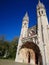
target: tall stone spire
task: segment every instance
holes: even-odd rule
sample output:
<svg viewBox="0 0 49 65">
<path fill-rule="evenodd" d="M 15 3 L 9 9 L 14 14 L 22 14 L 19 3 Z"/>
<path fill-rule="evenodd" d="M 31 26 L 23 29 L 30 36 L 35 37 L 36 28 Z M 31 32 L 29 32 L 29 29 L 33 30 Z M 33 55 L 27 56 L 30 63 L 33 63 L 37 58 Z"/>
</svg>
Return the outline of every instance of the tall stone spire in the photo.
<svg viewBox="0 0 49 65">
<path fill-rule="evenodd" d="M 49 38 L 47 33 L 49 32 L 47 32 L 48 28 L 47 30 L 48 21 L 46 13 L 46 10 L 44 5 L 41 1 L 40 3 L 40 0 L 39 1 L 37 7 L 37 16 L 38 20 L 37 18 L 38 22 L 38 27 L 37 25 L 38 29 L 37 27 L 38 31 L 37 32 L 38 36 L 38 40 L 40 45 L 39 44 L 42 54 L 43 65 L 49 65 L 49 54 L 47 49 L 49 49 L 48 45 L 49 47 Z M 46 37 L 45 38 L 45 36 L 46 36 Z M 45 46 L 44 47 L 44 45 L 45 45 Z"/>
<path fill-rule="evenodd" d="M 25 15 L 23 18 L 21 31 L 19 40 L 18 44 L 16 57 L 15 61 L 18 62 L 23 62 L 24 58 L 23 60 L 23 55 L 21 58 L 21 55 L 20 50 L 23 44 L 22 39 L 27 37 L 28 35 L 28 30 L 29 18 L 27 11 Z"/>
</svg>

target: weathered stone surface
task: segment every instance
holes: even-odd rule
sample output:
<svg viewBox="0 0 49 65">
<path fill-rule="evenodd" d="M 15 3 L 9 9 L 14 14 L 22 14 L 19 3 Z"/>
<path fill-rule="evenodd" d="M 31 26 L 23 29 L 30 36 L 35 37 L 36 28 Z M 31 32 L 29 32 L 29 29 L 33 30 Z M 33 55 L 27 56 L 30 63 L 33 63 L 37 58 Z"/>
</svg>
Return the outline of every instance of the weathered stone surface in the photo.
<svg viewBox="0 0 49 65">
<path fill-rule="evenodd" d="M 49 65 L 49 23 L 48 23 L 48 19 L 47 19 L 46 10 L 44 4 L 42 2 L 40 2 L 40 0 L 39 1 L 37 6 L 37 24 L 36 27 L 35 26 L 30 28 L 29 30 L 28 25 L 29 24 L 29 17 L 27 13 L 25 15 L 22 22 L 21 34 L 20 34 L 20 38 L 19 38 L 18 47 L 17 47 L 17 54 L 16 54 L 16 57 L 15 60 L 16 62 L 21 62 L 23 63 L 26 62 L 31 64 L 31 63 L 34 64 L 34 65 L 37 64 L 37 65 Z M 40 51 L 38 52 L 37 47 Z M 24 49 L 24 48 L 27 48 L 27 49 Z M 37 44 L 35 45 L 35 44 Z M 28 52 L 29 51 L 29 53 Z M 30 44 L 29 44 L 30 43 Z M 30 49 L 30 50 L 29 50 Z M 27 50 L 28 50 L 28 51 Z M 33 52 L 34 51 L 34 52 Z M 27 52 L 27 53 L 26 53 Z M 31 52 L 32 52 L 32 53 Z M 29 61 L 29 62 L 28 62 Z"/>
</svg>

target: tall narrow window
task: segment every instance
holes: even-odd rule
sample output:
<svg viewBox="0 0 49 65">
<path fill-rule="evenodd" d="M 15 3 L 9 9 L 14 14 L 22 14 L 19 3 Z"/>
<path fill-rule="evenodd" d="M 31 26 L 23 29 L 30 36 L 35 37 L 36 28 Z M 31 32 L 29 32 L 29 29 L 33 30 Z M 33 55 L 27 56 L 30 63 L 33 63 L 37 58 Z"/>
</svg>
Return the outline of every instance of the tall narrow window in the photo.
<svg viewBox="0 0 49 65">
<path fill-rule="evenodd" d="M 28 63 L 30 63 L 30 52 L 28 50 Z"/>
<path fill-rule="evenodd" d="M 40 16 L 40 12 L 39 10 L 39 14 Z"/>
<path fill-rule="evenodd" d="M 43 11 L 41 11 L 42 13 L 43 15 Z"/>
</svg>

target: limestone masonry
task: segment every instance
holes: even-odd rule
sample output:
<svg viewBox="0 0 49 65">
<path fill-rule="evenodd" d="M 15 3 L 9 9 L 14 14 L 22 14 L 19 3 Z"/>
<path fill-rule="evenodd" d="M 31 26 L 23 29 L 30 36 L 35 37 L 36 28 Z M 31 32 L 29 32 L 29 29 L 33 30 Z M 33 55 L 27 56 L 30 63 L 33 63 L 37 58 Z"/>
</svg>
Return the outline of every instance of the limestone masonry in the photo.
<svg viewBox="0 0 49 65">
<path fill-rule="evenodd" d="M 15 61 L 15 62 L 28 63 L 32 64 L 33 65 L 49 65 L 49 26 L 47 17 L 46 12 L 45 6 L 43 5 L 44 4 L 39 1 L 38 5 L 37 6 L 37 25 L 30 28 L 28 28 L 29 21 L 29 17 L 27 11 L 24 17 L 22 22 L 22 26 L 19 40 L 17 50 Z"/>
</svg>

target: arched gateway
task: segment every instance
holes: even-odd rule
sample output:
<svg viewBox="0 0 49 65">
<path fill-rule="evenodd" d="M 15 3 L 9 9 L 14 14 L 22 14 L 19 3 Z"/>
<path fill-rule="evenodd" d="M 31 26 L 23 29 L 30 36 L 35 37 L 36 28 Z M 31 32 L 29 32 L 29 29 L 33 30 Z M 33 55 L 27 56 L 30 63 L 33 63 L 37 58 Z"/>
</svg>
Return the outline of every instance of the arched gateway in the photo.
<svg viewBox="0 0 49 65">
<path fill-rule="evenodd" d="M 19 52 L 20 55 L 18 56 L 22 56 L 22 59 L 24 63 L 28 63 L 36 65 L 37 64 L 38 65 L 42 65 L 42 56 L 41 56 L 39 47 L 34 43 L 32 42 L 27 42 L 22 45 L 20 51 L 19 49 L 20 53 Z"/>
</svg>

